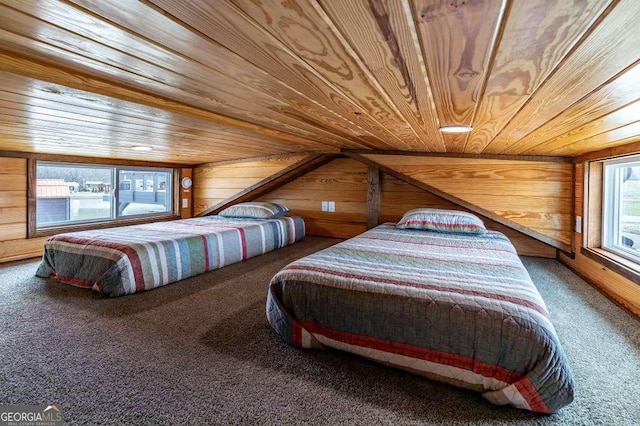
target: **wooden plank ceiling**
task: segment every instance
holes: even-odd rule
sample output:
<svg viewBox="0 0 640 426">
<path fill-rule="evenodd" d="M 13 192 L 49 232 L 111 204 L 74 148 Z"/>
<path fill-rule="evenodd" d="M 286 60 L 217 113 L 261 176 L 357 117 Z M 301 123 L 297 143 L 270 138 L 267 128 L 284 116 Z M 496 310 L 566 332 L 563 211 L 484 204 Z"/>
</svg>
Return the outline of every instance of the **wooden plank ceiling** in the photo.
<svg viewBox="0 0 640 426">
<path fill-rule="evenodd" d="M 334 153 L 343 150 L 361 150 L 508 155 L 572 156 L 640 141 L 640 5 L 637 0 L 225 0 L 0 0 L 0 151 L 48 153 L 193 164 L 298 152 Z M 471 134 L 442 135 L 440 125 L 471 125 Z M 131 148 L 146 145 L 154 149 L 140 153 Z"/>
</svg>

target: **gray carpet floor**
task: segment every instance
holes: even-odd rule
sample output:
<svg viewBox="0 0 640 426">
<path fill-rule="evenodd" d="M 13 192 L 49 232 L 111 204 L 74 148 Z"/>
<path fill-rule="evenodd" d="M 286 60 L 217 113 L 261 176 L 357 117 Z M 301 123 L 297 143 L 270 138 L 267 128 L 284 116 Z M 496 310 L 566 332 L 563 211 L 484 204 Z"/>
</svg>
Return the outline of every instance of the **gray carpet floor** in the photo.
<svg viewBox="0 0 640 426">
<path fill-rule="evenodd" d="M 556 414 L 543 416 L 513 408 L 492 406 L 476 393 L 441 384 L 337 351 L 298 350 L 283 343 L 268 325 L 265 315 L 266 292 L 271 276 L 290 261 L 335 243 L 332 239 L 308 237 L 302 242 L 257 258 L 155 290 L 115 299 L 34 276 L 37 260 L 0 264 L 0 403 L 57 404 L 70 424 L 299 424 L 322 425 L 351 424 L 397 424 L 640 425 L 640 322 L 554 260 L 522 258 L 547 304 L 574 373 L 577 389 L 576 400 Z"/>
</svg>

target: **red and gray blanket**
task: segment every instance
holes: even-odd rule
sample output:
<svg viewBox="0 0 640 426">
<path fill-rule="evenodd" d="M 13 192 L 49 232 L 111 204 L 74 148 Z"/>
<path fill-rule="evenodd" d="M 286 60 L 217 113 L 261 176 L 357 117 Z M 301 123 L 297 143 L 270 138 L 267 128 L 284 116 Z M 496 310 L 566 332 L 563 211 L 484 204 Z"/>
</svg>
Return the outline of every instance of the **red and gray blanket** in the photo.
<svg viewBox="0 0 640 426">
<path fill-rule="evenodd" d="M 507 237 L 493 230 L 481 235 L 449 234 L 417 230 L 398 230 L 391 224 L 384 224 L 354 238 L 291 263 L 272 278 L 267 301 L 267 317 L 272 326 L 291 345 L 308 348 L 325 346 L 347 351 L 436 380 L 479 391 L 491 402 L 544 413 L 554 412 L 573 401 L 574 384 L 571 372 L 544 302 Z"/>
<path fill-rule="evenodd" d="M 216 216 L 207 216 L 198 218 L 62 234 L 51 237 L 45 242 L 43 259 L 35 275 L 42 277 L 49 277 L 75 286 L 91 288 L 114 297 L 158 287 L 250 258 L 296 242 L 305 237 L 304 221 L 299 217 L 286 217 L 275 219 L 235 219 Z"/>
</svg>

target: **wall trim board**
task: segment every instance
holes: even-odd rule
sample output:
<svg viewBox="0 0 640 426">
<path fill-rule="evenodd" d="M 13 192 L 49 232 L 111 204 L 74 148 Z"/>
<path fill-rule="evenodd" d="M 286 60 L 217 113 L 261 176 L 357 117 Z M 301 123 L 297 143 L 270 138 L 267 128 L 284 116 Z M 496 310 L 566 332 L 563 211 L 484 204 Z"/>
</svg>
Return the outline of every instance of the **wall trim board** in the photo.
<svg viewBox="0 0 640 426">
<path fill-rule="evenodd" d="M 561 256 L 559 256 L 557 260 L 578 276 L 614 303 L 628 312 L 638 320 L 640 321 L 640 309 L 639 309 L 613 293 L 603 286 L 599 285 L 596 281 L 592 279 L 582 272 L 571 263 Z"/>
<path fill-rule="evenodd" d="M 0 150 L 0 157 L 17 158 L 23 158 L 28 160 L 32 160 L 69 163 L 102 164 L 120 166 L 140 166 L 155 167 L 174 168 L 191 167 L 184 164 L 146 161 L 144 160 L 131 160 L 108 158 L 91 157 L 55 154 L 35 153 Z"/>
<path fill-rule="evenodd" d="M 268 193 L 282 186 L 331 161 L 336 157 L 332 154 L 318 154 L 306 158 L 270 176 L 226 199 L 212 206 L 198 214 L 197 216 L 204 216 L 218 213 L 225 208 L 229 206 L 240 202 L 252 200 Z"/>
<path fill-rule="evenodd" d="M 415 179 L 376 162 L 358 154 L 347 153 L 348 156 L 369 166 L 377 167 L 382 171 L 413 186 L 431 193 L 451 202 L 515 230 L 561 250 L 568 252 L 572 252 L 572 247 L 538 232 L 488 210 L 468 202 Z"/>
<path fill-rule="evenodd" d="M 315 151 L 301 151 L 297 152 L 294 152 L 261 156 L 244 158 L 214 162 L 204 163 L 195 165 L 192 167 L 214 167 L 226 165 L 240 164 L 240 163 L 260 161 L 271 160 L 275 160 L 289 158 L 299 156 L 310 156 L 317 155 L 326 154 L 325 152 Z"/>
<path fill-rule="evenodd" d="M 459 153 L 416 151 L 377 150 L 351 149 L 344 149 L 340 152 L 346 155 L 358 154 L 356 155 L 388 155 L 411 156 L 437 157 L 450 158 L 490 159 L 501 160 L 527 161 L 546 162 L 572 163 L 572 157 L 546 156 L 524 155 L 483 154 Z"/>
</svg>

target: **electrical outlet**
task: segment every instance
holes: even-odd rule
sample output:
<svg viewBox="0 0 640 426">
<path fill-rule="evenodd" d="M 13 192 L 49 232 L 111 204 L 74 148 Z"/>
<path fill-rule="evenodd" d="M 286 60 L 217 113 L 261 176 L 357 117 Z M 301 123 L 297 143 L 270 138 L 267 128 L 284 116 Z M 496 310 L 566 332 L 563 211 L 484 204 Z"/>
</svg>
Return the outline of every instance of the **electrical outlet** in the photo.
<svg viewBox="0 0 640 426">
<path fill-rule="evenodd" d="M 182 208 L 188 208 L 188 204 L 189 200 L 187 198 L 183 198 L 182 201 Z"/>
<path fill-rule="evenodd" d="M 328 204 L 328 211 L 331 212 L 335 212 L 335 201 L 329 201 Z"/>
<path fill-rule="evenodd" d="M 321 210 L 324 212 L 328 211 L 328 202 L 326 201 L 322 201 L 321 206 Z"/>
</svg>

